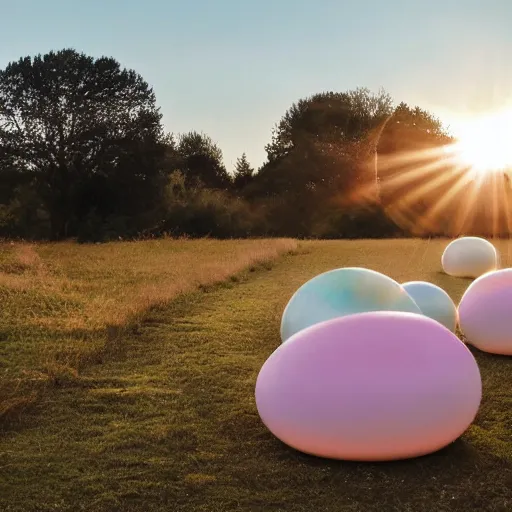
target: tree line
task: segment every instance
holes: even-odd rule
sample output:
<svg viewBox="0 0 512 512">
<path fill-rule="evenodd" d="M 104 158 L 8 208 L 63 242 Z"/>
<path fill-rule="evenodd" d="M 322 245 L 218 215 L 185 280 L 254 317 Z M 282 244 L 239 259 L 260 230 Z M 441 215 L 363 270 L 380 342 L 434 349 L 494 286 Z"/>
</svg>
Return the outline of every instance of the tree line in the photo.
<svg viewBox="0 0 512 512">
<path fill-rule="evenodd" d="M 432 216 L 441 195 L 455 185 L 460 177 L 450 163 L 440 164 L 439 149 L 454 141 L 437 118 L 425 110 L 402 103 L 396 105 L 385 91 L 374 93 L 364 88 L 343 92 L 322 92 L 294 102 L 275 126 L 266 148 L 267 160 L 255 170 L 243 153 L 231 174 L 223 163 L 222 151 L 210 136 L 198 131 L 176 135 L 165 132 L 154 92 L 141 76 L 110 57 L 95 58 L 68 48 L 10 62 L 0 73 L 0 236 L 10 238 L 93 241 L 174 235 L 226 237 L 272 236 L 345 238 L 451 234 L 454 229 L 478 230 L 479 226 L 463 226 Z M 449 204 L 452 209 L 460 206 L 464 194 Z"/>
</svg>

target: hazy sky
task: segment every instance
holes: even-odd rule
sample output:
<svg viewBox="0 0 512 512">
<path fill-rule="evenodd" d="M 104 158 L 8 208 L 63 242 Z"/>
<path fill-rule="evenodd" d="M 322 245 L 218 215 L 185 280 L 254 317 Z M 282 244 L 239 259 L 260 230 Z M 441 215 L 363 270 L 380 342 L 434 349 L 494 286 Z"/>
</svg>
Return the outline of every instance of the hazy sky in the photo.
<svg viewBox="0 0 512 512">
<path fill-rule="evenodd" d="M 506 0 L 193 0 L 0 0 L 0 68 L 18 57 L 71 47 L 95 56 L 114 56 L 123 66 L 134 68 L 154 87 L 167 129 L 176 133 L 194 129 L 208 134 L 222 147 L 228 171 L 244 150 L 255 167 L 265 159 L 264 145 L 270 140 L 271 129 L 293 102 L 312 93 L 328 90 L 342 91 L 360 86 L 376 90 L 382 86 L 398 101 L 406 101 L 430 110 L 453 125 L 453 118 L 465 113 L 497 108 L 512 100 L 512 0 Z"/>
</svg>

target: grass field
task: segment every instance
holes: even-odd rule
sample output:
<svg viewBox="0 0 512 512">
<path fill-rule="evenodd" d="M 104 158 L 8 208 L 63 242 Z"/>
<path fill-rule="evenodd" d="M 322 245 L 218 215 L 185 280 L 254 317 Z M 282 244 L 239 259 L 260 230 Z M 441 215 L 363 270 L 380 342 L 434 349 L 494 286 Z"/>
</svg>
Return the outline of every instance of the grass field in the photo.
<svg viewBox="0 0 512 512">
<path fill-rule="evenodd" d="M 2 312 L 2 369 L 38 368 L 36 343 L 67 346 L 65 364 L 76 369 L 69 378 L 53 379 L 54 385 L 15 421 L 11 421 L 0 439 L 0 511 L 271 511 L 483 511 L 511 511 L 512 507 L 512 359 L 474 352 L 480 366 L 485 392 L 477 419 L 462 438 L 440 452 L 414 460 L 374 464 L 323 460 L 296 452 L 275 439 L 260 422 L 254 402 L 254 384 L 261 365 L 279 344 L 279 323 L 282 310 L 292 293 L 306 280 L 323 271 L 342 266 L 364 266 L 383 272 L 400 281 L 425 279 L 444 287 L 457 302 L 471 281 L 448 277 L 440 272 L 440 257 L 446 241 L 393 240 L 381 241 L 302 242 L 297 251 L 265 265 L 250 272 L 241 268 L 255 262 L 233 265 L 215 280 L 227 279 L 226 283 L 197 290 L 198 280 L 181 295 L 164 305 L 173 295 L 160 296 L 159 288 L 173 283 L 172 271 L 165 278 L 167 253 L 172 258 L 172 246 L 126 244 L 126 262 L 119 257 L 106 273 L 104 261 L 115 256 L 117 245 L 81 247 L 41 246 L 27 250 L 29 272 L 62 276 L 63 282 L 81 283 L 59 288 L 60 301 L 45 303 L 45 314 L 41 313 L 40 297 L 51 292 L 35 286 L 14 312 Z M 58 338 L 58 332 L 105 330 L 105 325 L 121 325 L 132 315 L 138 315 L 138 328 L 117 331 L 116 342 L 101 357 L 79 358 L 81 365 L 70 364 L 73 342 L 87 347 L 90 338 Z M 183 249 L 181 270 L 214 253 L 224 262 L 223 250 L 235 251 L 238 243 L 198 242 Z M 134 275 L 153 266 L 153 257 L 158 261 L 151 282 L 160 307 L 136 306 L 132 302 L 140 296 Z M 5 274 L 2 289 L 15 289 L 17 255 L 2 255 Z M 90 299 L 102 296 L 118 301 L 130 315 L 118 317 Z M 502 266 L 512 266 L 512 244 L 501 242 Z M 280 250 L 296 249 L 290 242 L 283 241 Z M 262 242 L 254 241 L 254 251 Z M 58 259 L 51 251 L 60 251 Z"/>
<path fill-rule="evenodd" d="M 40 392 L 50 386 L 76 380 L 79 371 L 87 364 L 101 362 L 107 352 L 117 352 L 126 334 L 127 327 L 134 327 L 150 308 L 167 302 L 181 293 L 202 289 L 223 281 L 244 269 L 268 265 L 281 254 L 297 248 L 294 240 L 278 239 L 274 240 L 214 241 L 167 240 L 82 246 L 74 244 L 0 244 L 0 425 L 14 419 L 29 405 L 36 401 Z"/>
</svg>

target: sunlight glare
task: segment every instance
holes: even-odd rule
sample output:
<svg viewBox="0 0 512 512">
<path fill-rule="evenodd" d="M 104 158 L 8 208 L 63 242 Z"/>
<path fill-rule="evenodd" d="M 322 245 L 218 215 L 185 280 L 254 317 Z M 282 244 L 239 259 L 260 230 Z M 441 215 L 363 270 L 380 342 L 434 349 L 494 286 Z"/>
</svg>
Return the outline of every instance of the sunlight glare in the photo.
<svg viewBox="0 0 512 512">
<path fill-rule="evenodd" d="M 512 167 L 512 109 L 465 121 L 455 129 L 458 142 L 450 149 L 461 165 L 469 167 L 477 175 L 483 175 L 497 171 L 502 171 Z"/>
</svg>

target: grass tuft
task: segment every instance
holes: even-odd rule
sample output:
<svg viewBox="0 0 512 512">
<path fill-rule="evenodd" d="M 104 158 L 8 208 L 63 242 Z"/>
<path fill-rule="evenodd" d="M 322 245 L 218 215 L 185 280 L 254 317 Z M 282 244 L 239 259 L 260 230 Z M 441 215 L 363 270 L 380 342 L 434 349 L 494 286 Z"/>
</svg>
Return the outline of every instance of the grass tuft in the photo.
<svg viewBox="0 0 512 512">
<path fill-rule="evenodd" d="M 26 392 L 15 396 L 9 397 L 5 391 L 3 394 L 4 398 L 0 403 L 0 420 L 4 425 L 9 426 L 16 422 L 19 422 L 21 415 L 24 412 L 34 405 L 38 397 L 37 392 L 31 391 Z M 2 392 L 1 388 L 0 392 Z"/>
</svg>

